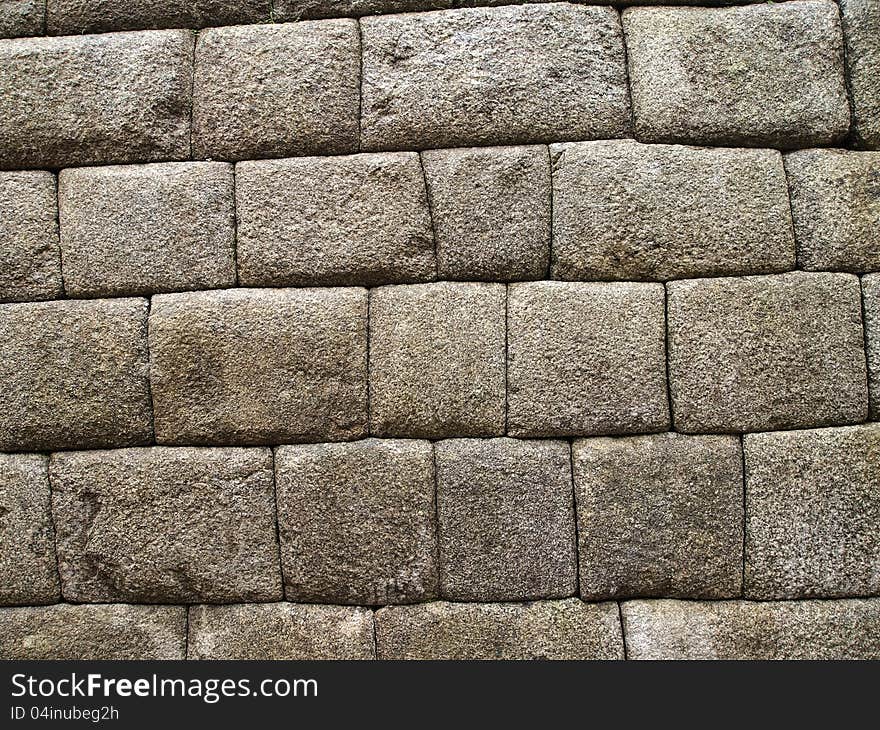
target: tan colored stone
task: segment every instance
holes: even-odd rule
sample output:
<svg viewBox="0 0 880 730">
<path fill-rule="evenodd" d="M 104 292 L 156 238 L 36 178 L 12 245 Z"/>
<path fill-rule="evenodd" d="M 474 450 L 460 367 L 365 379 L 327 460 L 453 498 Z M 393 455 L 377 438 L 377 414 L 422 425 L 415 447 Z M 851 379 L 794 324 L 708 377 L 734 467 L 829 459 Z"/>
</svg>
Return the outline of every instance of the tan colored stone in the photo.
<svg viewBox="0 0 880 730">
<path fill-rule="evenodd" d="M 880 79 L 876 70 L 880 64 L 880 5 L 874 0 L 839 0 L 846 46 L 847 75 L 853 109 L 853 130 L 856 143 L 862 148 L 880 150 Z"/>
</svg>

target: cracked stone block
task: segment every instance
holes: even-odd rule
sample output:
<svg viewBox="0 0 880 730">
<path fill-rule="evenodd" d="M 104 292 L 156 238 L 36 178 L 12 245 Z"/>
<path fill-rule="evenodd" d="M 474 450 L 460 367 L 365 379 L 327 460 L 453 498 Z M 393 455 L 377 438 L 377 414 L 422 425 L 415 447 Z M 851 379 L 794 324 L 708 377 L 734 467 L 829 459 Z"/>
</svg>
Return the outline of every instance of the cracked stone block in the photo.
<svg viewBox="0 0 880 730">
<path fill-rule="evenodd" d="M 629 106 L 622 33 L 616 11 L 610 8 L 557 4 L 465 9 L 365 18 L 360 22 L 363 40 L 362 143 L 365 150 L 497 145 L 625 136 L 629 126 Z"/>
<path fill-rule="evenodd" d="M 739 432 L 812 427 L 859 422 L 867 417 L 866 372 L 858 278 L 848 274 L 795 272 L 779 275 L 681 281 L 668 283 L 669 355 L 670 391 L 676 429 L 686 432 Z"/>
<path fill-rule="evenodd" d="M 645 142 L 679 142 L 727 146 L 764 146 L 788 148 L 831 144 L 843 138 L 849 130 L 850 115 L 843 70 L 844 57 L 842 33 L 837 5 L 829 0 L 812 0 L 780 3 L 766 3 L 727 8 L 627 8 L 621 16 L 627 45 L 636 137 Z"/>
<path fill-rule="evenodd" d="M 472 148 L 426 151 L 422 155 L 437 242 L 438 277 L 442 279 L 497 281 L 542 279 L 547 272 L 550 252 L 550 217 L 551 203 L 549 155 L 545 146 L 517 146 L 513 147 Z"/>
<path fill-rule="evenodd" d="M 322 286 L 373 285 L 433 279 L 435 271 L 434 242 L 422 170 L 417 153 L 380 153 L 330 157 L 299 158 L 238 163 L 236 170 L 236 189 L 238 220 L 238 269 L 242 286 L 318 285 Z"/>
<path fill-rule="evenodd" d="M 105 300 L 0 304 L 0 385 L 4 398 L 4 408 L 0 409 L 0 451 L 45 451 L 68 448 L 92 448 L 137 445 L 148 442 L 152 437 L 152 427 L 146 323 L 148 303 L 145 299 L 109 299 Z"/>
<path fill-rule="evenodd" d="M 276 21 L 286 22 L 307 19 L 328 18 L 342 16 L 353 16 L 357 17 L 378 14 L 402 13 L 451 8 L 456 0 L 273 0 L 273 15 Z M 478 4 L 492 4 L 489 2 L 482 2 Z"/>
<path fill-rule="evenodd" d="M 759 599 L 866 596 L 880 594 L 880 423 L 862 426 L 746 435 L 744 442 L 746 474 L 746 536 L 745 597 Z"/>
<path fill-rule="evenodd" d="M 629 659 L 645 660 L 812 660 L 880 659 L 880 643 L 875 639 L 880 631 L 880 599 L 866 600 L 854 599 L 830 601 L 768 602 L 730 601 L 693 602 L 672 600 L 630 601 L 621 604 Z"/>
<path fill-rule="evenodd" d="M 880 77 L 876 71 L 880 64 L 880 4 L 875 0 L 839 0 L 846 46 L 847 73 L 853 108 L 853 132 L 856 143 L 863 148 L 880 150 Z"/>
<path fill-rule="evenodd" d="M 29 605 L 52 603 L 58 600 L 60 595 L 54 545 L 54 535 L 51 517 L 47 457 L 36 454 L 0 454 L 0 543 L 3 547 L 0 557 L 0 605 Z"/>
<path fill-rule="evenodd" d="M 74 602 L 163 603 L 265 601 L 280 600 L 282 591 L 276 532 L 272 453 L 269 449 L 147 447 L 106 451 L 53 453 L 50 465 L 52 502 L 63 597 Z"/>
<path fill-rule="evenodd" d="M 791 193 L 791 204 L 797 242 L 799 267 L 809 270 L 841 270 L 857 272 L 880 270 L 880 152 L 853 152 L 815 149 L 794 152 L 786 155 L 785 162 Z"/>
<path fill-rule="evenodd" d="M 616 283 L 575 283 L 548 281 L 510 285 L 508 308 L 508 435 L 526 437 L 613 434 L 667 430 L 669 419 L 666 386 L 664 292 L 662 284 Z"/>
<path fill-rule="evenodd" d="M 553 164 L 553 278 L 570 280 L 653 280 L 775 272 L 795 268 L 795 250 L 785 175 L 780 153 L 774 150 L 726 149 L 704 149 L 673 145 L 647 145 L 628 140 L 551 145 Z"/>
<path fill-rule="evenodd" d="M 42 35 L 45 18 L 45 2 L 41 0 L 6 0 L 0 4 L 0 38 L 24 37 Z"/>
<path fill-rule="evenodd" d="M 864 311 L 870 398 L 870 420 L 880 420 L 880 274 L 874 274 L 862 277 Z"/>
<path fill-rule="evenodd" d="M 366 660 L 374 658 L 372 610 L 357 607 L 280 603 L 218 606 L 204 605 L 190 607 L 189 623 L 188 660 Z"/>
<path fill-rule="evenodd" d="M 569 445 L 562 441 L 525 441 L 498 437 L 494 439 L 453 439 L 435 444 L 436 454 L 440 565 L 440 592 L 444 598 L 469 601 L 498 601 L 569 597 L 577 592 L 576 546 Z"/>
<path fill-rule="evenodd" d="M 365 435 L 367 427 L 367 291 L 356 288 L 330 289 L 247 289 L 156 295 L 152 301 L 149 331 L 151 359 L 151 380 L 157 442 L 168 444 L 273 444 L 289 442 L 351 440 Z"/>
<path fill-rule="evenodd" d="M 437 592 L 435 488 L 432 445 L 426 441 L 366 439 L 355 443 L 282 446 L 276 450 L 276 478 L 281 556 L 287 601 L 376 605 L 431 600 Z"/>
<path fill-rule="evenodd" d="M 613 603 L 586 604 L 576 598 L 557 601 L 476 604 L 436 602 L 412 606 L 383 607 L 375 615 L 378 659 L 456 660 L 550 660 L 623 659 L 623 642 L 617 606 Z"/>
<path fill-rule="evenodd" d="M 670 433 L 623 438 L 598 438 L 574 441 L 573 456 L 578 523 L 581 595 L 588 600 L 647 596 L 715 599 L 741 596 L 743 548 L 743 478 L 739 439 L 734 436 L 690 436 Z"/>
<path fill-rule="evenodd" d="M 78 605 L 60 604 L 40 607 L 0 608 L 0 658 L 10 660 L 178 660 L 185 659 L 185 638 L 186 606 L 154 606 L 115 604 L 105 605 Z"/>
<path fill-rule="evenodd" d="M 197 157 L 239 160 L 257 157 L 276 157 L 355 152 L 359 141 L 360 63 L 358 24 L 350 19 L 285 24 L 241 26 L 208 29 L 199 34 L 196 47 L 193 85 L 193 154 Z"/>
<path fill-rule="evenodd" d="M 5 72 L 0 87 L 0 169 L 104 164 L 189 158 L 190 151 L 190 127 L 192 35 L 184 29 L 96 35 L 0 40 L 0 64 Z"/>
<path fill-rule="evenodd" d="M 504 431 L 505 409 L 505 286 L 500 284 L 440 282 L 434 284 L 382 287 L 370 292 L 370 430 L 373 435 L 418 438 L 501 435 Z"/>
<path fill-rule="evenodd" d="M 235 282 L 234 250 L 235 244 L 234 180 L 232 165 L 209 162 L 173 162 L 142 165 L 110 166 L 62 170 L 59 177 L 59 203 L 65 288 L 71 296 L 113 296 L 233 286 Z"/>
<path fill-rule="evenodd" d="M 51 173 L 42 171 L 16 171 L 12 172 L 0 172 L 0 302 L 45 300 L 58 297 L 63 293 L 58 235 L 55 178 Z"/>
</svg>

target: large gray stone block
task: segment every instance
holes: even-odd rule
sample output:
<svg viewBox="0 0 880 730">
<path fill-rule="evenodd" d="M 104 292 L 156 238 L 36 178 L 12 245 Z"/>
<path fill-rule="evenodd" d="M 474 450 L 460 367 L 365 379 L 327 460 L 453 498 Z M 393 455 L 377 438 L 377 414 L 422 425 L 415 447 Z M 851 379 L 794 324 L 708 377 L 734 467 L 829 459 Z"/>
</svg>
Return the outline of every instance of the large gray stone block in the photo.
<svg viewBox="0 0 880 730">
<path fill-rule="evenodd" d="M 846 56 L 849 86 L 853 110 L 853 130 L 856 143 L 861 147 L 880 150 L 880 74 L 876 71 L 880 65 L 880 4 L 875 0 L 839 0 L 846 46 Z"/>
<path fill-rule="evenodd" d="M 0 4 L 0 38 L 37 36 L 42 34 L 45 20 L 45 9 L 46 4 L 44 0 L 6 0 Z"/>
<path fill-rule="evenodd" d="M 457 0 L 273 0 L 273 15 L 277 21 L 287 22 L 304 19 L 327 18 L 342 16 L 364 16 L 376 14 L 413 12 L 451 8 Z M 477 2 L 477 4 L 493 4 L 496 0 L 490 2 Z M 470 2 L 459 2 L 458 5 L 466 5 Z"/>
<path fill-rule="evenodd" d="M 880 420 L 880 273 L 862 277 L 863 301 L 864 313 L 870 398 L 870 419 L 875 420 Z"/>
</svg>

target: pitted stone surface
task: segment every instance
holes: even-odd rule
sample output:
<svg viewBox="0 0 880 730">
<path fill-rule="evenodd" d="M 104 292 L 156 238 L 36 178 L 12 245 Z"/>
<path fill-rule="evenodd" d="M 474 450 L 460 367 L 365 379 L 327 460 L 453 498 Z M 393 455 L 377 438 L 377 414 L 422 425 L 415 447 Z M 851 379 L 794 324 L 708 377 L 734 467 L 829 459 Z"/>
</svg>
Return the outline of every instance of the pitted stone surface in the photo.
<svg viewBox="0 0 880 730">
<path fill-rule="evenodd" d="M 45 0 L 4 0 L 0 5 L 0 38 L 24 37 L 42 35 L 45 17 Z"/>
<path fill-rule="evenodd" d="M 862 277 L 863 299 L 865 322 L 867 353 L 867 359 L 869 374 L 870 406 L 870 419 L 875 420 L 880 420 L 880 274 L 873 274 L 869 276 Z"/>
<path fill-rule="evenodd" d="M 276 21 L 289 22 L 303 19 L 326 18 L 342 16 L 363 16 L 386 13 L 401 13 L 452 8 L 456 0 L 273 0 L 273 14 Z M 497 0 L 476 3 L 488 5 L 495 3 Z M 466 5 L 470 2 L 459 2 L 458 5 Z"/>
<path fill-rule="evenodd" d="M 105 451 L 54 453 L 50 465 L 53 511 L 63 595 L 68 601 L 149 603 L 228 602 L 280 600 L 282 591 L 275 523 L 272 454 L 268 449 L 154 447 Z"/>
<path fill-rule="evenodd" d="M 425 601 L 437 596 L 436 515 L 434 500 L 434 471 L 431 444 L 425 441 L 367 439 L 356 443 L 285 446 L 276 450 L 276 474 L 279 530 L 286 599 L 298 601 L 372 605 Z"/>
<path fill-rule="evenodd" d="M 880 150 L 880 75 L 876 72 L 880 64 L 880 4 L 873 0 L 839 0 L 846 45 L 846 55 L 849 85 L 853 109 L 853 130 L 855 141 L 864 148 Z"/>
</svg>

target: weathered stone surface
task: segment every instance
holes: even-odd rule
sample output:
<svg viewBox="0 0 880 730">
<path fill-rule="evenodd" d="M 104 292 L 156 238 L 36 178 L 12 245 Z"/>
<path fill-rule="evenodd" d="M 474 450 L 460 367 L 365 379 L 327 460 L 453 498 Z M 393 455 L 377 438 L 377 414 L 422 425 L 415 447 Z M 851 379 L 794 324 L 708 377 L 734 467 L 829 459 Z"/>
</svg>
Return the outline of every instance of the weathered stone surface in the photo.
<svg viewBox="0 0 880 730">
<path fill-rule="evenodd" d="M 829 0 L 811 0 L 728 8 L 627 8 L 622 16 L 627 45 L 636 135 L 641 141 L 785 147 L 797 147 L 834 143 L 849 132 L 850 115 L 843 73 L 843 43 L 837 6 Z"/>
<path fill-rule="evenodd" d="M 545 146 L 512 147 L 474 148 L 428 151 L 421 154 L 427 181 L 437 247 L 438 276 L 443 279 L 502 281 L 544 278 L 548 268 L 550 248 L 550 219 L 551 199 L 549 157 Z"/>
<path fill-rule="evenodd" d="M 368 439 L 354 443 L 286 446 L 276 450 L 276 474 L 279 530 L 286 599 L 297 601 L 376 605 L 427 600 L 437 596 L 436 515 L 434 500 L 434 472 L 431 444 L 425 441 Z"/>
<path fill-rule="evenodd" d="M 875 595 L 880 593 L 880 423 L 863 426 L 747 435 L 744 440 L 746 475 L 746 538 L 745 597 L 763 599 Z"/>
<path fill-rule="evenodd" d="M 372 285 L 433 279 L 435 271 L 434 243 L 422 170 L 417 153 L 380 153 L 335 157 L 323 157 L 245 162 L 236 166 L 236 189 L 238 220 L 238 265 L 241 284 L 248 286 L 311 285 Z"/>
<path fill-rule="evenodd" d="M 631 601 L 621 604 L 629 658 L 639 660 L 831 660 L 880 658 L 880 645 L 876 638 L 880 629 L 880 600 L 855 600 L 779 602 L 766 603 L 741 601 L 693 602 L 671 600 Z"/>
<path fill-rule="evenodd" d="M 572 446 L 578 521 L 581 596 L 590 600 L 639 596 L 668 596 L 711 599 L 741 596 L 743 548 L 743 479 L 739 438 L 732 436 L 690 436 L 670 433 L 626 438 L 599 438 L 576 441 Z"/>
<path fill-rule="evenodd" d="M 399 149 L 521 143 L 624 136 L 630 124 L 622 32 L 614 9 L 555 4 L 453 10 L 362 19 L 361 26 L 363 40 L 362 141 L 363 149 Z"/>
<path fill-rule="evenodd" d="M 0 605 L 44 604 L 56 601 L 60 595 L 55 556 L 53 527 L 51 521 L 47 458 L 37 454 L 0 454 L 0 567 Z"/>
<path fill-rule="evenodd" d="M 500 437 L 492 440 L 454 439 L 436 443 L 437 488 L 440 558 L 440 589 L 442 597 L 455 600 L 497 601 L 568 597 L 577 592 L 576 546 L 569 445 L 562 441 L 522 441 Z"/>
<path fill-rule="evenodd" d="M 63 596 L 71 602 L 117 601 L 138 603 L 229 602 L 281 599 L 281 581 L 276 534 L 272 455 L 268 449 L 179 448 L 153 447 L 104 451 L 55 453 L 50 462 L 52 501 Z"/>
<path fill-rule="evenodd" d="M 412 606 L 383 608 L 375 613 L 378 659 L 490 659 L 513 660 L 548 659 L 552 660 L 623 659 L 623 644 L 617 606 L 613 603 L 586 604 L 576 599 L 519 604 L 512 603 L 472 604 L 438 602 Z"/>
<path fill-rule="evenodd" d="M 65 288 L 71 296 L 112 296 L 231 286 L 235 283 L 234 247 L 235 243 L 234 182 L 232 165 L 199 161 L 69 169 L 61 172 L 59 178 L 59 205 Z"/>
<path fill-rule="evenodd" d="M 185 158 L 189 156 L 192 36 L 185 30 L 156 31 L 52 38 L 31 38 L 0 41 L 0 65 L 5 70 L 0 92 L 0 168 L 55 167 Z"/>
<path fill-rule="evenodd" d="M 182 606 L 96 605 L 90 606 L 62 604 L 42 607 L 0 608 L 0 659 L 31 660 L 127 660 L 158 659 L 179 660 L 185 658 L 185 634 L 186 608 Z"/>
<path fill-rule="evenodd" d="M 372 611 L 364 608 L 323 605 L 300 605 L 288 603 L 222 605 L 203 605 L 190 607 L 188 627 L 189 634 L 187 658 L 201 660 L 361 660 L 374 658 Z"/>
<path fill-rule="evenodd" d="M 277 21 L 287 22 L 304 19 L 327 18 L 342 16 L 362 16 L 386 13 L 401 13 L 453 8 L 454 0 L 273 0 L 273 15 Z M 477 4 L 493 4 L 495 0 L 491 2 L 477 2 Z M 474 4 L 471 2 L 458 2 L 459 5 Z"/>
<path fill-rule="evenodd" d="M 794 272 L 780 275 L 682 281 L 668 283 L 669 353 L 670 390 L 676 429 L 686 432 L 735 432 L 845 424 L 864 420 L 867 414 L 867 391 L 858 279 L 848 274 Z"/>
<path fill-rule="evenodd" d="M 151 380 L 157 443 L 250 444 L 354 439 L 367 433 L 367 293 L 361 288 L 233 290 L 157 295 L 153 299 L 150 321 Z"/>
<path fill-rule="evenodd" d="M 370 428 L 373 435 L 425 438 L 501 435 L 505 429 L 505 286 L 497 284 L 439 282 L 435 284 L 383 287 L 370 291 Z"/>
<path fill-rule="evenodd" d="M 797 242 L 799 267 L 810 270 L 877 271 L 880 267 L 880 152 L 853 152 L 813 149 L 786 154 L 785 163 L 791 194 L 791 204 Z"/>
<path fill-rule="evenodd" d="M 50 299 L 60 296 L 62 289 L 60 257 L 58 239 L 57 210 L 54 175 L 41 171 L 19 171 L 15 172 L 0 172 L 0 302 Z"/>
<path fill-rule="evenodd" d="M 136 445 L 148 442 L 152 435 L 146 324 L 148 302 L 143 299 L 106 300 L 5 304 L 0 306 L 0 390 L 4 398 L 4 407 L 0 411 L 0 451 L 27 451 Z"/>
<path fill-rule="evenodd" d="M 208 29 L 200 34 L 196 45 L 193 99 L 193 154 L 198 157 L 238 160 L 254 157 L 277 157 L 312 154 L 334 154 L 357 151 L 359 135 L 359 92 L 360 70 L 358 27 L 356 21 L 348 19 L 273 25 L 236 26 Z"/>
<path fill-rule="evenodd" d="M 660 280 L 690 277 L 775 272 L 794 268 L 795 256 L 788 197 L 781 155 L 774 150 L 710 149 L 665 145 L 646 145 L 628 140 L 562 144 L 550 146 L 553 157 L 553 277 L 563 279 L 628 280 Z"/>
<path fill-rule="evenodd" d="M 664 292 L 661 284 L 607 283 L 572 283 L 546 281 L 510 285 L 508 308 L 508 434 L 519 437 L 612 434 L 664 430 L 669 426 L 664 349 Z"/>
<path fill-rule="evenodd" d="M 45 17 L 45 2 L 41 0 L 3 0 L 0 4 L 0 38 L 34 36 L 42 34 Z"/>
<path fill-rule="evenodd" d="M 862 277 L 862 281 L 866 339 L 870 398 L 870 420 L 880 420 L 880 274 L 874 274 Z"/>
<path fill-rule="evenodd" d="M 846 46 L 846 56 L 849 85 L 853 108 L 853 129 L 855 140 L 860 146 L 870 149 L 880 149 L 880 77 L 877 72 L 880 61 L 880 5 L 874 0 L 839 0 Z"/>
</svg>

